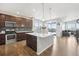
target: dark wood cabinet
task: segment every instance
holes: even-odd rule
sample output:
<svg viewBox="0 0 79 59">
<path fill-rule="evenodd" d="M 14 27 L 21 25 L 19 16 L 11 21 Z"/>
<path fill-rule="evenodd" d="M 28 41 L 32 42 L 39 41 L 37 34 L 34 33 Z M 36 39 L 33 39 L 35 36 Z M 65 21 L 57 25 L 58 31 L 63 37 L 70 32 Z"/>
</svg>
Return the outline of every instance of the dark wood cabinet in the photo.
<svg viewBox="0 0 79 59">
<path fill-rule="evenodd" d="M 5 20 L 5 15 L 4 14 L 0 14 L 0 20 L 3 21 Z"/>
<path fill-rule="evenodd" d="M 5 34 L 0 34 L 0 45 L 5 44 Z"/>
<path fill-rule="evenodd" d="M 26 27 L 32 28 L 32 20 L 28 19 L 26 21 Z"/>
<path fill-rule="evenodd" d="M 24 18 L 17 18 L 16 23 L 18 28 L 19 27 L 25 27 L 26 22 Z"/>
<path fill-rule="evenodd" d="M 14 16 L 9 15 L 5 15 L 5 21 L 11 21 L 15 22 L 16 21 L 16 17 Z"/>
<path fill-rule="evenodd" d="M 21 27 L 32 28 L 32 20 L 27 19 L 25 18 L 17 17 L 16 20 L 17 27 Z"/>
<path fill-rule="evenodd" d="M 27 39 L 26 38 L 26 34 L 24 33 L 17 33 L 17 39 L 15 40 L 20 41 Z"/>
<path fill-rule="evenodd" d="M 4 22 L 5 18 L 5 15 L 4 14 L 0 14 L 0 28 L 5 26 Z"/>
<path fill-rule="evenodd" d="M 0 21 L 0 28 L 4 27 L 5 25 L 6 24 L 2 21 Z"/>
<path fill-rule="evenodd" d="M 26 34 L 26 42 L 27 44 L 26 45 L 31 48 L 35 51 L 37 51 L 37 37 L 32 35 Z"/>
<path fill-rule="evenodd" d="M 16 22 L 17 27 L 21 27 L 32 28 L 32 18 L 29 19 L 21 17 L 14 16 L 5 14 L 0 13 L 0 27 L 4 27 L 5 25 L 5 21 L 11 21 Z"/>
<path fill-rule="evenodd" d="M 0 13 L 0 28 L 3 27 L 5 27 L 5 21 L 11 21 L 16 22 L 16 17 L 14 16 L 3 14 Z"/>
</svg>

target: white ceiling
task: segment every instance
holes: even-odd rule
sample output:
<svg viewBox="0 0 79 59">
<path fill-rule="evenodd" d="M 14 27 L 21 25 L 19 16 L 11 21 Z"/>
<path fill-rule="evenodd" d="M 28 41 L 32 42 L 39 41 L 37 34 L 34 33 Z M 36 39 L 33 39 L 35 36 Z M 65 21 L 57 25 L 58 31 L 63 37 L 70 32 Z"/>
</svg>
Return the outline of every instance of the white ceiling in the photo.
<svg viewBox="0 0 79 59">
<path fill-rule="evenodd" d="M 10 14 L 14 15 L 25 16 L 34 17 L 38 19 L 42 19 L 43 13 L 42 3 L 0 3 L 0 12 L 9 13 Z M 49 8 L 52 8 L 51 13 L 51 18 L 53 19 L 59 17 L 65 17 L 66 20 L 72 19 L 79 18 L 79 4 L 77 3 L 45 3 L 44 6 L 44 15 L 46 20 L 50 19 Z M 4 11 L 5 11 L 6 12 L 4 12 Z M 17 13 L 18 13 L 18 14 L 17 15 Z"/>
</svg>

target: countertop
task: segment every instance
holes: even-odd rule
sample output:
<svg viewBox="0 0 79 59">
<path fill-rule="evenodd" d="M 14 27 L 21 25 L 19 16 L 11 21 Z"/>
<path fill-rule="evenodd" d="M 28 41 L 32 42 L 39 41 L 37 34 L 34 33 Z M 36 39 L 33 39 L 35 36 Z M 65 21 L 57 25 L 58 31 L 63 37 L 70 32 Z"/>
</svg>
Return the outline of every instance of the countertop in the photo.
<svg viewBox="0 0 79 59">
<path fill-rule="evenodd" d="M 29 33 L 33 31 L 31 31 L 16 31 L 16 33 Z"/>
<path fill-rule="evenodd" d="M 4 33 L 0 33 L 1 34 L 6 34 Z"/>
<path fill-rule="evenodd" d="M 57 34 L 54 32 L 53 33 L 51 32 L 46 33 L 46 34 L 33 32 L 34 33 L 25 33 L 27 34 L 39 37 L 47 37 L 53 35 Z"/>
<path fill-rule="evenodd" d="M 33 31 L 16 31 L 16 33 L 31 33 Z M 1 32 L 0 32 L 0 34 L 6 34 Z"/>
</svg>

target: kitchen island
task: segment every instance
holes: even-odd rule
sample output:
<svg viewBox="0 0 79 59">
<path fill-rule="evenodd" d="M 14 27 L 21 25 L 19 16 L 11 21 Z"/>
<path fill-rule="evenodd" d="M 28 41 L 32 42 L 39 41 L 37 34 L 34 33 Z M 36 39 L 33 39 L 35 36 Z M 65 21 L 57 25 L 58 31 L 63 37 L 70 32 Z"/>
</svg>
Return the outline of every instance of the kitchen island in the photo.
<svg viewBox="0 0 79 59">
<path fill-rule="evenodd" d="M 54 35 L 57 33 L 53 33 L 49 32 L 45 34 L 41 33 L 37 33 L 33 32 L 34 33 L 26 33 L 27 36 L 25 37 L 27 37 L 26 42 L 27 44 L 26 45 L 31 48 L 35 51 L 36 51 L 37 55 L 39 55 L 48 48 L 53 45 L 53 43 Z"/>
</svg>

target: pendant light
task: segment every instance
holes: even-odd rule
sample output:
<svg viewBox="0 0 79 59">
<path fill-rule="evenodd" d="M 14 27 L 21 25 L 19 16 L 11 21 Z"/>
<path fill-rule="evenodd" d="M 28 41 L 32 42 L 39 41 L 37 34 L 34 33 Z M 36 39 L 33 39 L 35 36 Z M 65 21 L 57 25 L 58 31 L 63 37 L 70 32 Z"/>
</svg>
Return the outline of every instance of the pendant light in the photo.
<svg viewBox="0 0 79 59">
<path fill-rule="evenodd" d="M 46 20 L 45 19 L 44 14 L 44 3 L 42 3 L 42 10 L 43 8 L 42 12 L 43 10 L 42 14 L 43 12 L 42 21 Z"/>
<path fill-rule="evenodd" d="M 49 17 L 50 15 L 49 19 L 51 20 L 52 19 L 51 15 L 52 11 L 51 13 L 52 9 L 53 8 L 49 8 Z"/>
<path fill-rule="evenodd" d="M 42 30 L 41 28 L 43 34 L 47 34 L 48 32 L 48 30 L 45 24 L 45 20 L 44 13 L 44 3 L 42 3 L 43 14 L 42 19 L 42 28 L 41 26 Z"/>
<path fill-rule="evenodd" d="M 44 11 L 44 3 L 42 3 L 42 14 L 43 12 L 42 19 L 42 28 L 45 28 L 45 22 Z"/>
</svg>

